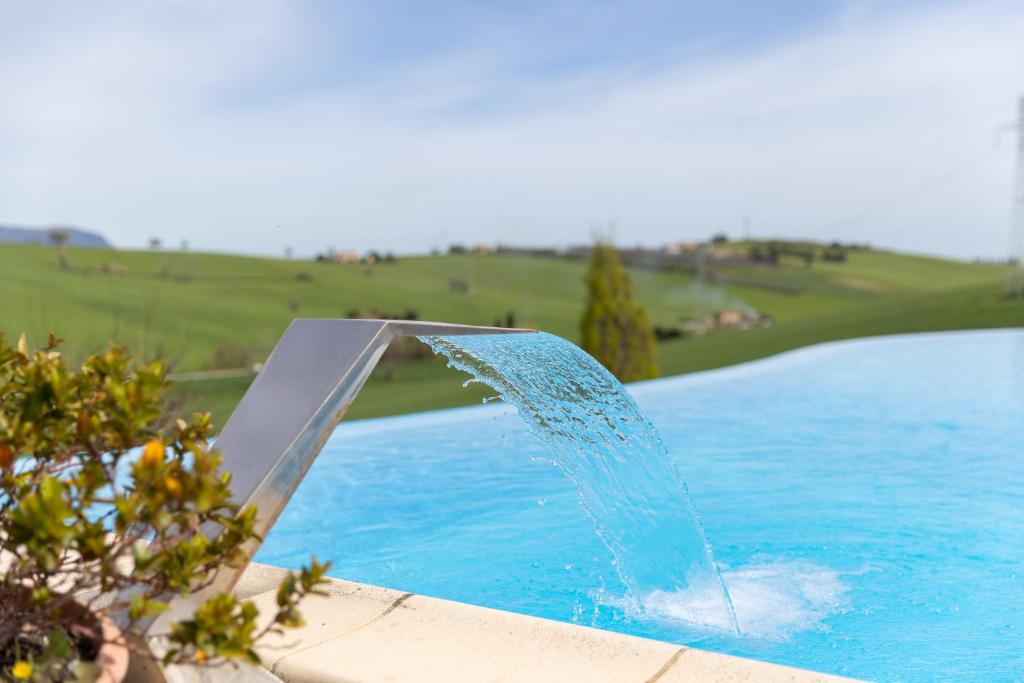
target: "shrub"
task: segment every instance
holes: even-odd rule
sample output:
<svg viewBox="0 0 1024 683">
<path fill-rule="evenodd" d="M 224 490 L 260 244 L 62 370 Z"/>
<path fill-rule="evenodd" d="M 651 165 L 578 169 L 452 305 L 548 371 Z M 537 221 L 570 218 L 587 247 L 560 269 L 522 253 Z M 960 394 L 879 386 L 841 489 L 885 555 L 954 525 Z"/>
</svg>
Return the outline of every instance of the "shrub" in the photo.
<svg viewBox="0 0 1024 683">
<path fill-rule="evenodd" d="M 669 340 L 682 338 L 685 336 L 684 332 L 685 331 L 678 327 L 669 327 L 655 326 L 653 329 L 655 337 L 657 341 L 669 341 Z"/>
<path fill-rule="evenodd" d="M 86 359 L 79 369 L 68 368 L 53 335 L 44 348 L 30 352 L 23 336 L 15 349 L 0 335 L 0 557 L 0 679 L 69 680 L 88 673 L 89 650 L 99 645 L 82 636 L 82 625 L 68 620 L 68 607 L 81 601 L 102 614 L 116 615 L 137 654 L 154 656 L 143 639 L 143 625 L 166 609 L 173 596 L 192 593 L 207 587 L 221 565 L 236 567 L 247 561 L 244 547 L 258 539 L 253 528 L 256 510 L 231 503 L 230 474 L 220 470 L 221 455 L 208 445 L 212 424 L 207 413 L 163 427 L 162 399 L 168 386 L 165 365 L 158 361 L 134 367 L 127 351 L 115 347 Z M 314 561 L 280 585 L 277 610 L 266 628 L 256 628 L 256 605 L 224 593 L 209 596 L 193 613 L 184 615 L 155 646 L 163 663 L 216 664 L 231 660 L 260 661 L 253 645 L 266 633 L 303 623 L 296 606 L 300 598 L 316 590 L 328 567 Z M 95 597 L 87 601 L 82 594 L 113 597 L 113 602 L 101 609 Z"/>
</svg>

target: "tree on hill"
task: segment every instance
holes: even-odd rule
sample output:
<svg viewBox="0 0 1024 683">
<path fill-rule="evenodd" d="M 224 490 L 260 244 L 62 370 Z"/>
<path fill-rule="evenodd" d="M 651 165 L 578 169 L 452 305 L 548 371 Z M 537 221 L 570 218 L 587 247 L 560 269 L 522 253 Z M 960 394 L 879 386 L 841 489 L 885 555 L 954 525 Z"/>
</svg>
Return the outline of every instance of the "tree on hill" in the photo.
<svg viewBox="0 0 1024 683">
<path fill-rule="evenodd" d="M 626 382 L 653 378 L 657 376 L 655 340 L 652 326 L 645 310 L 636 299 L 630 274 L 622 265 L 614 247 L 606 243 L 597 243 L 592 250 L 585 280 L 587 288 L 587 303 L 581 323 L 582 348 L 593 356 L 621 381 Z"/>
<path fill-rule="evenodd" d="M 51 242 L 57 249 L 59 262 L 62 268 L 66 270 L 70 267 L 70 263 L 67 257 L 65 249 L 70 237 L 66 230 L 58 229 L 53 229 L 48 232 L 48 236 Z"/>
<path fill-rule="evenodd" d="M 69 233 L 65 230 L 57 229 L 53 229 L 48 232 L 48 236 L 50 240 L 56 247 L 61 248 L 66 245 L 69 240 Z"/>
</svg>

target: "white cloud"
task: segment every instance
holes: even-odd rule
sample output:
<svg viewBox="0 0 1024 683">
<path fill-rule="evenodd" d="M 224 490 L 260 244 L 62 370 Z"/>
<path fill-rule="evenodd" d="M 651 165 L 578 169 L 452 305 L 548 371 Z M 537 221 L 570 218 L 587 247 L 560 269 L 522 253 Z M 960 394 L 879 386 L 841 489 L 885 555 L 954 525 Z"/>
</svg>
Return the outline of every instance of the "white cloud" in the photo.
<svg viewBox="0 0 1024 683">
<path fill-rule="evenodd" d="M 341 61 L 336 79 L 306 83 L 299 78 L 326 57 L 307 16 L 296 15 L 286 4 L 195 5 L 192 12 L 126 18 L 113 10 L 59 27 L 44 25 L 0 51 L 0 222 L 71 222 L 100 228 L 120 245 L 142 245 L 150 234 L 202 248 L 277 253 L 287 245 L 304 254 L 327 246 L 419 250 L 447 241 L 565 243 L 587 240 L 595 222 L 616 219 L 618 241 L 651 243 L 705 236 L 721 227 L 735 232 L 748 214 L 755 234 L 837 238 L 968 257 L 1005 255 L 1008 240 L 1013 145 L 993 148 L 994 127 L 1012 117 L 1017 95 L 1024 92 L 1024 10 L 1014 4 L 974 6 L 881 17 L 852 13 L 812 36 L 742 56 L 676 64 L 651 72 L 600 69 L 563 76 L 509 76 L 507 44 L 480 45 L 431 58 L 405 73 L 391 67 L 361 78 Z"/>
</svg>

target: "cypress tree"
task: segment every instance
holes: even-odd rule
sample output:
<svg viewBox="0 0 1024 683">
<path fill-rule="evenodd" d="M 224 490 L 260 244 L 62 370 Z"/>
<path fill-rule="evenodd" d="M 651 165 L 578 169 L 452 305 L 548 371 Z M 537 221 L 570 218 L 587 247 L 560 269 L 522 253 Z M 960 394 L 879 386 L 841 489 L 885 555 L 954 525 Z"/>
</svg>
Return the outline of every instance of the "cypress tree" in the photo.
<svg viewBox="0 0 1024 683">
<path fill-rule="evenodd" d="M 657 376 L 656 352 L 653 330 L 645 310 L 636 299 L 630 274 L 622 265 L 614 247 L 606 243 L 596 243 L 592 249 L 585 279 L 587 290 L 587 303 L 581 322 L 581 346 L 621 381 L 626 382 L 653 378 Z"/>
</svg>

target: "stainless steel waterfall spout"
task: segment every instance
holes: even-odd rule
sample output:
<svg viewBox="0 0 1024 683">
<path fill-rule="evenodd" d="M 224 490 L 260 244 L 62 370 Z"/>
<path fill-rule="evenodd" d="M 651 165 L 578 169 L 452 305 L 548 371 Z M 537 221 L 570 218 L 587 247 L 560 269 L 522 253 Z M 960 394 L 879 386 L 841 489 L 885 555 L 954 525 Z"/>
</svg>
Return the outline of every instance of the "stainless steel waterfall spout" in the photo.
<svg viewBox="0 0 1024 683">
<path fill-rule="evenodd" d="M 215 446 L 223 453 L 223 469 L 232 473 L 232 489 L 237 503 L 257 506 L 256 532 L 262 537 L 268 533 L 328 438 L 364 384 L 394 336 L 444 336 L 536 332 L 529 329 L 482 327 L 428 322 L 351 319 L 297 319 L 293 321 L 221 431 Z M 207 591 L 174 599 L 170 612 L 181 614 L 215 591 L 232 589 L 245 568 L 222 567 Z M 258 543 L 246 549 L 248 560 L 255 553 Z"/>
<path fill-rule="evenodd" d="M 264 535 L 269 531 L 336 425 L 343 416 L 394 336 L 495 334 L 533 330 L 468 326 L 426 322 L 355 319 L 351 320 L 295 319 L 289 327 L 220 433 L 215 445 L 224 455 L 223 468 L 232 473 L 232 488 L 237 502 L 258 507 L 257 533 Z"/>
</svg>

